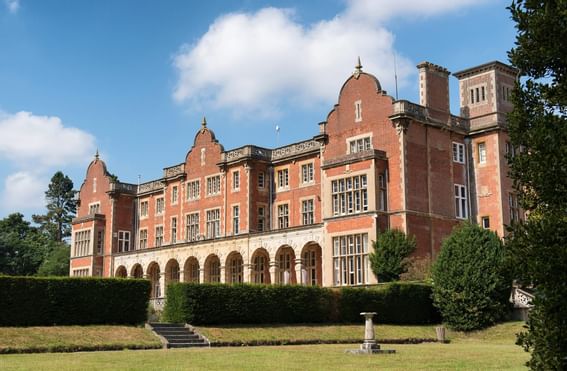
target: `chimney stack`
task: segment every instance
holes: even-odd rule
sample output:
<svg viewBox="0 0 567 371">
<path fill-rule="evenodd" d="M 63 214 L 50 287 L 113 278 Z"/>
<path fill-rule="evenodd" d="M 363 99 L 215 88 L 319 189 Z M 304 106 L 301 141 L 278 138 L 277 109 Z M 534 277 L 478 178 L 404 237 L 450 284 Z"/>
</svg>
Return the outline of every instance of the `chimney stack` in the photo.
<svg viewBox="0 0 567 371">
<path fill-rule="evenodd" d="M 449 82 L 448 78 L 450 73 L 447 69 L 429 62 L 422 62 L 416 66 L 419 70 L 419 81 L 420 105 L 427 107 L 431 116 L 436 118 L 443 119 L 450 113 L 449 96 Z"/>
</svg>

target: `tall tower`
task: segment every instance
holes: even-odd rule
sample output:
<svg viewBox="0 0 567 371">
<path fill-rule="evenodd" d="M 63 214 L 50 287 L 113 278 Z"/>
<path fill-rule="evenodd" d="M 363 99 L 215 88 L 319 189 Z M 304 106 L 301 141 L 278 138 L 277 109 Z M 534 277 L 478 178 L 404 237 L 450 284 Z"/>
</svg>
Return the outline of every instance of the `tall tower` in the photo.
<svg viewBox="0 0 567 371">
<path fill-rule="evenodd" d="M 516 197 L 514 193 L 511 181 L 507 176 L 509 170 L 506 155 L 514 150 L 509 141 L 507 130 L 506 116 L 513 108 L 510 97 L 517 74 L 517 70 L 499 61 L 495 61 L 458 72 L 454 74 L 459 80 L 460 104 L 461 116 L 470 120 L 470 132 L 468 138 L 469 167 L 471 174 L 471 189 L 473 193 L 471 200 L 472 215 L 481 226 L 495 231 L 502 237 L 505 232 L 505 226 L 510 224 L 511 220 L 519 215 Z"/>
</svg>

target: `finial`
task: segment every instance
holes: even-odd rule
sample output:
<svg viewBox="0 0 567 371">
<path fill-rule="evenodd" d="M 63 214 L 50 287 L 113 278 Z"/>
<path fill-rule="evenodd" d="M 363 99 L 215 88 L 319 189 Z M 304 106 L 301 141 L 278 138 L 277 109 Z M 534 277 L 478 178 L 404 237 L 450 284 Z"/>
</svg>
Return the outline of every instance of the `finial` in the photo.
<svg viewBox="0 0 567 371">
<path fill-rule="evenodd" d="M 360 75 L 362 71 L 362 67 L 360 57 L 359 55 L 357 62 L 357 65 L 355 66 L 355 70 L 353 74 L 353 75 L 357 80 Z"/>
<path fill-rule="evenodd" d="M 98 160 L 99 158 L 99 152 L 98 148 L 97 148 L 95 156 L 95 160 Z"/>
<path fill-rule="evenodd" d="M 201 122 L 202 128 L 203 129 L 205 129 L 207 124 L 206 119 L 205 115 L 204 117 L 203 115 L 202 124 Z"/>
</svg>

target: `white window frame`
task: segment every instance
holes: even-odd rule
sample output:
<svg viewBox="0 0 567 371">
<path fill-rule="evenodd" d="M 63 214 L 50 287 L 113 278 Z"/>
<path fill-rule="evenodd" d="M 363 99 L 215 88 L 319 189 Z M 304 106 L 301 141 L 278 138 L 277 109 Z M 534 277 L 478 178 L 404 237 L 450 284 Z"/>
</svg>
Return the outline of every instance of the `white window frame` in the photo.
<svg viewBox="0 0 567 371">
<path fill-rule="evenodd" d="M 173 185 L 175 186 L 172 186 L 171 199 L 171 203 L 172 205 L 176 205 L 178 203 L 179 193 L 179 189 L 177 185 Z"/>
<path fill-rule="evenodd" d="M 88 229 L 74 230 L 73 241 L 73 257 L 78 257 L 87 256 L 90 254 L 91 246 L 91 239 L 92 233 L 90 228 Z"/>
<path fill-rule="evenodd" d="M 264 188 L 265 190 L 265 179 L 266 181 L 265 173 L 264 171 L 260 171 L 259 173 L 258 171 L 258 188 L 263 190 Z"/>
<path fill-rule="evenodd" d="M 185 215 L 186 225 L 186 235 L 185 237 L 187 241 L 195 241 L 199 239 L 200 235 L 200 215 L 198 211 L 194 213 L 190 213 Z"/>
<path fill-rule="evenodd" d="M 147 228 L 143 228 L 139 230 L 138 247 L 140 249 L 146 249 L 148 246 L 148 230 Z"/>
<path fill-rule="evenodd" d="M 277 172 L 277 181 L 278 181 L 277 185 L 278 190 L 285 190 L 289 189 L 289 168 L 285 167 L 287 168 L 278 169 Z"/>
<path fill-rule="evenodd" d="M 308 198 L 310 199 L 305 199 L 301 200 L 301 215 L 302 225 L 310 225 L 314 224 L 315 207 L 315 203 L 314 198 Z"/>
<path fill-rule="evenodd" d="M 490 229 L 490 217 L 488 216 L 482 216 L 481 219 L 481 227 L 484 229 Z"/>
<path fill-rule="evenodd" d="M 131 235 L 131 231 L 119 230 L 118 233 L 118 252 L 126 252 L 131 250 L 131 239 L 130 241 Z"/>
<path fill-rule="evenodd" d="M 238 170 L 236 170 L 232 172 L 232 191 L 236 191 L 235 192 L 240 190 L 240 171 Z"/>
<path fill-rule="evenodd" d="M 190 180 L 186 182 L 186 200 L 191 201 L 200 199 L 200 179 L 193 179 L 195 180 Z"/>
<path fill-rule="evenodd" d="M 281 203 L 276 206 L 277 208 L 277 215 L 278 229 L 285 229 L 290 227 L 289 213 L 290 207 L 289 203 Z"/>
<path fill-rule="evenodd" d="M 140 218 L 147 218 L 149 214 L 149 200 L 145 199 L 147 200 L 140 201 L 140 211 L 139 209 Z"/>
<path fill-rule="evenodd" d="M 468 219 L 468 209 L 467 190 L 465 185 L 458 184 L 454 184 L 454 188 L 455 210 L 455 214 L 457 219 Z"/>
<path fill-rule="evenodd" d="M 178 220 L 177 216 L 173 216 L 170 220 L 170 228 L 171 232 L 170 236 L 171 244 L 172 244 L 176 243 L 179 239 L 178 238 Z"/>
<path fill-rule="evenodd" d="M 240 206 L 238 205 L 233 205 L 232 208 L 232 231 L 233 235 L 238 235 L 240 232 Z"/>
<path fill-rule="evenodd" d="M 368 255 L 368 233 L 356 233 L 347 235 L 335 236 L 332 237 L 333 256 L 333 282 L 335 286 L 355 286 L 367 284 L 370 276 L 370 267 Z"/>
<path fill-rule="evenodd" d="M 165 200 L 163 196 L 162 196 L 155 198 L 155 215 L 163 215 L 165 211 Z"/>
<path fill-rule="evenodd" d="M 257 229 L 259 232 L 263 232 L 267 230 L 267 226 L 266 221 L 267 221 L 267 217 L 266 213 L 267 207 L 266 205 L 258 205 L 257 208 Z M 262 213 L 259 211 L 262 210 Z"/>
<path fill-rule="evenodd" d="M 465 148 L 464 143 L 454 142 L 452 142 L 452 146 L 453 162 L 463 164 L 465 164 Z"/>
<path fill-rule="evenodd" d="M 356 214 L 365 212 L 369 210 L 368 197 L 368 191 L 367 174 L 359 174 L 347 177 L 339 178 L 331 180 L 331 207 L 333 216 Z"/>
<path fill-rule="evenodd" d="M 206 237 L 209 239 L 217 238 L 220 237 L 220 223 L 221 217 L 220 208 L 210 209 L 206 210 Z"/>
<path fill-rule="evenodd" d="M 486 142 L 482 141 L 484 142 L 481 142 L 477 143 L 478 159 L 478 163 L 481 164 L 486 164 L 487 160 L 487 153 Z"/>
<path fill-rule="evenodd" d="M 164 245 L 164 229 L 163 225 L 156 225 L 154 231 L 155 231 L 154 240 L 154 247 L 160 247 Z"/>
<path fill-rule="evenodd" d="M 301 164 L 300 169 L 301 182 L 304 186 L 306 184 L 310 184 L 314 183 L 314 177 L 315 179 L 314 170 L 314 163 L 313 161 Z"/>
<path fill-rule="evenodd" d="M 221 194 L 221 178 L 220 174 L 216 174 L 208 177 L 206 177 L 206 193 L 207 197 L 211 196 L 215 196 Z"/>
</svg>

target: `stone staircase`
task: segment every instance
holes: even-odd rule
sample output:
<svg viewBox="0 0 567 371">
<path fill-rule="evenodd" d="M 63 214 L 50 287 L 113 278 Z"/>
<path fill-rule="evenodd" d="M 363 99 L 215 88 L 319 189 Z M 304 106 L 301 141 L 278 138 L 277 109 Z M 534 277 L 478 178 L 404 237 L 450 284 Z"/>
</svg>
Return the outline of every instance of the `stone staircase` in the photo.
<svg viewBox="0 0 567 371">
<path fill-rule="evenodd" d="M 183 324 L 159 323 L 149 323 L 149 326 L 152 331 L 158 335 L 164 344 L 164 347 L 169 348 L 201 347 L 209 346 L 209 342 L 204 338 L 198 334 L 195 333 L 191 328 L 187 327 Z"/>
</svg>

